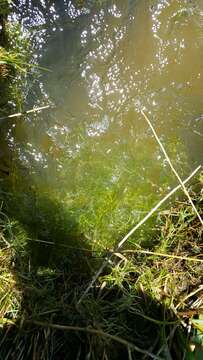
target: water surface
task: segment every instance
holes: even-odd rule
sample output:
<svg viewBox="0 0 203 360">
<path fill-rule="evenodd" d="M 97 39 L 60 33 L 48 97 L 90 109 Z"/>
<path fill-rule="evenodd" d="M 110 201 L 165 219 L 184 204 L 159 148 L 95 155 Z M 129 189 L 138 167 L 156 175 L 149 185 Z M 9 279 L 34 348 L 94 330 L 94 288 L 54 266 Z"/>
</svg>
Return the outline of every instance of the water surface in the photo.
<svg viewBox="0 0 203 360">
<path fill-rule="evenodd" d="M 108 1 L 52 1 L 51 7 L 44 1 L 23 1 L 18 2 L 15 15 L 31 42 L 32 61 L 50 70 L 41 72 L 38 76 L 28 75 L 25 91 L 25 102 L 27 109 L 35 105 L 51 104 L 52 108 L 48 111 L 18 119 L 4 126 L 5 142 L 10 154 L 10 191 L 14 192 L 15 204 L 20 218 L 34 229 L 36 237 L 66 242 L 70 241 L 68 236 L 55 235 L 59 227 L 81 235 L 92 249 L 106 249 L 114 244 L 177 183 L 158 146 L 145 120 L 139 112 L 140 108 L 144 109 L 156 129 L 176 168 L 182 177 L 188 176 L 195 166 L 202 162 L 203 134 L 202 98 L 203 88 L 202 74 L 203 44 L 203 1 L 130 0 Z M 153 238 L 152 221 L 130 241 L 141 242 Z"/>
</svg>

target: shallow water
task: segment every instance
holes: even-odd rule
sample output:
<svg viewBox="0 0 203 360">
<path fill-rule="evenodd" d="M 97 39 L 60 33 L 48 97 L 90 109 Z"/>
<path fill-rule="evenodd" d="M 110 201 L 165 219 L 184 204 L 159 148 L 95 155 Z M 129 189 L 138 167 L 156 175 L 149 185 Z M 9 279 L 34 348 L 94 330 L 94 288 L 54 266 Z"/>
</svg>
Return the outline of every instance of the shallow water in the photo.
<svg viewBox="0 0 203 360">
<path fill-rule="evenodd" d="M 185 178 L 202 161 L 203 139 L 202 96 L 203 91 L 202 70 L 203 48 L 203 1 L 175 0 L 99 1 L 53 1 L 51 8 L 42 1 L 18 1 L 15 16 L 30 39 L 32 46 L 32 61 L 49 70 L 42 70 L 38 76 L 29 74 L 24 91 L 27 110 L 34 105 L 50 104 L 52 109 L 19 119 L 4 126 L 5 142 L 10 155 L 10 191 L 16 193 L 11 207 L 16 208 L 20 219 L 34 229 L 37 238 L 68 241 L 66 235 L 56 234 L 61 226 L 65 233 L 80 233 L 93 249 L 106 249 L 117 241 L 165 194 L 177 183 L 158 146 L 146 122 L 140 113 L 140 108 L 144 109 L 154 126 L 180 175 Z M 154 235 L 149 231 L 154 221 L 150 221 L 148 226 L 132 238 L 132 242 L 141 242 Z"/>
</svg>

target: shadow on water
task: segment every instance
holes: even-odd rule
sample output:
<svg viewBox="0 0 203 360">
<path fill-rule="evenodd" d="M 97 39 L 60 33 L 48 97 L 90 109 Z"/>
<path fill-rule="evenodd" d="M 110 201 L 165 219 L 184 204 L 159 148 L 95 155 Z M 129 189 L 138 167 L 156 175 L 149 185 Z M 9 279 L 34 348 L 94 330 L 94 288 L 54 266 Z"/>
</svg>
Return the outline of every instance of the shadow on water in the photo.
<svg viewBox="0 0 203 360">
<path fill-rule="evenodd" d="M 25 248 L 27 254 L 29 254 L 29 268 L 36 271 L 41 266 L 54 268 L 59 265 L 64 257 L 67 258 L 70 263 L 77 262 L 78 257 L 74 258 L 74 254 L 75 250 L 81 252 L 80 260 L 77 265 L 78 270 L 85 265 L 82 260 L 89 256 L 91 252 L 91 248 L 81 232 L 78 228 L 77 219 L 73 209 L 64 207 L 60 200 L 55 199 L 51 199 L 51 194 L 37 193 L 34 185 L 23 169 L 24 173 L 18 174 L 11 174 L 11 183 L 13 186 L 13 181 L 18 183 L 17 176 L 24 176 L 24 180 L 20 184 L 20 188 L 10 186 L 7 190 L 8 193 L 6 202 L 7 212 L 10 218 L 17 224 L 16 227 L 21 229 L 24 234 L 21 237 L 17 229 L 16 240 L 16 247 L 19 247 L 21 242 Z M 15 233 L 15 224 L 14 231 Z"/>
</svg>

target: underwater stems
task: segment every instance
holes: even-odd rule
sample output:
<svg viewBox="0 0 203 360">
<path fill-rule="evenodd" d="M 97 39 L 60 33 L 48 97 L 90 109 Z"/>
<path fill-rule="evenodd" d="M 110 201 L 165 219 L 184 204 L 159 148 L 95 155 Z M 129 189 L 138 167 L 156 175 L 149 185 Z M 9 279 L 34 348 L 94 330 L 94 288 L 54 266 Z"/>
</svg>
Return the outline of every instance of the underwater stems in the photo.
<svg viewBox="0 0 203 360">
<path fill-rule="evenodd" d="M 164 155 L 172 170 L 175 175 L 180 183 L 191 205 L 200 221 L 203 227 L 203 221 L 196 207 L 193 202 L 189 193 L 184 184 L 184 183 L 178 174 L 173 165 L 166 151 L 157 134 L 152 124 L 147 116 L 144 112 L 145 111 L 141 110 L 141 113 L 147 122 L 151 129 L 154 135 L 154 136 L 158 143 Z"/>
<path fill-rule="evenodd" d="M 99 276 L 102 272 L 108 263 L 110 259 L 113 255 L 113 253 L 117 252 L 121 247 L 136 230 L 140 227 L 157 211 L 160 206 L 178 190 L 180 189 L 182 185 L 180 185 L 182 184 L 178 185 L 167 194 L 154 208 L 152 208 L 150 212 L 134 227 L 128 233 L 118 244 L 114 249 L 114 251 L 109 254 L 104 261 L 99 269 L 94 276 L 84 292 L 80 298 L 77 304 L 78 305 L 81 303 L 84 298 L 96 281 Z M 186 183 L 201 169 L 201 165 L 200 165 L 192 172 L 188 178 L 183 181 L 184 185 Z"/>
</svg>

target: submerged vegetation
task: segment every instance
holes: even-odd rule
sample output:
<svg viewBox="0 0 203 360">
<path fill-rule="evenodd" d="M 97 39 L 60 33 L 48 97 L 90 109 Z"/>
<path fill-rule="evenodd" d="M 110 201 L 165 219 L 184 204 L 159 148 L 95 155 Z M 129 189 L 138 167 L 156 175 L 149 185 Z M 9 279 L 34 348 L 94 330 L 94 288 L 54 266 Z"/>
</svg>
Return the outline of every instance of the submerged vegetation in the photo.
<svg viewBox="0 0 203 360">
<path fill-rule="evenodd" d="M 201 316 L 202 298 L 202 272 L 203 268 L 202 249 L 202 228 L 188 201 L 179 201 L 169 210 L 159 212 L 159 226 L 150 247 L 125 249 L 114 254 L 110 263 L 80 304 L 77 303 L 83 294 L 89 280 L 103 259 L 87 249 L 73 247 L 72 250 L 64 248 L 59 264 L 52 261 L 49 266 L 31 267 L 31 255 L 27 249 L 30 240 L 19 224 L 11 220 L 1 213 L 1 275 L 0 279 L 1 297 L 1 319 L 2 329 L 0 350 L 2 358 L 17 358 L 58 359 L 62 358 L 117 359 L 139 359 L 144 358 L 171 359 L 198 359 L 198 351 L 202 356 L 201 347 L 202 336 L 200 331 L 202 324 Z M 196 185 L 194 193 L 191 188 L 190 193 L 201 213 L 203 198 Z M 53 245 L 43 242 L 46 248 Z M 201 178 L 198 186 L 202 186 Z"/>
<path fill-rule="evenodd" d="M 136 359 L 197 360 L 203 358 L 203 292 L 202 275 L 203 271 L 202 240 L 203 230 L 201 222 L 203 215 L 203 172 L 196 174 L 197 180 L 187 187 L 190 197 L 179 195 L 158 212 L 152 211 L 153 217 L 148 218 L 146 208 L 150 209 L 153 195 L 136 199 L 143 189 L 132 191 L 133 187 L 126 188 L 123 177 L 120 189 L 116 184 L 104 191 L 100 181 L 96 187 L 94 181 L 95 171 L 85 184 L 86 168 L 89 164 L 86 159 L 93 153 L 88 149 L 77 168 L 74 158 L 68 159 L 72 173 L 77 172 L 76 177 L 68 179 L 70 183 L 77 179 L 77 192 L 69 194 L 62 192 L 63 200 L 54 190 L 50 181 L 39 195 L 36 181 L 31 181 L 31 175 L 28 170 L 19 160 L 12 162 L 13 168 L 4 168 L 2 156 L 0 152 L 0 170 L 1 174 L 0 193 L 1 208 L 0 213 L 0 359 L 5 360 L 45 360 L 70 359 L 103 360 Z M 24 91 L 31 71 L 45 71 L 29 60 L 30 44 L 26 37 L 22 36 L 20 28 L 15 24 L 6 24 L 9 11 L 8 2 L 0 0 L 1 41 L 0 46 L 0 91 L 3 95 L 0 105 L 0 113 L 3 118 L 24 108 Z M 149 222 L 146 230 L 144 220 L 131 242 L 122 241 L 135 224 L 135 219 L 139 222 L 143 216 Z M 137 174 L 134 169 L 134 155 L 126 171 L 124 160 L 117 162 L 129 175 L 129 184 L 133 183 Z M 99 169 L 105 154 L 101 153 L 97 159 L 92 161 L 92 168 Z M 50 149 L 51 156 L 59 151 L 49 139 L 44 146 Z M 108 180 L 107 174 L 113 167 L 101 169 L 100 176 Z M 136 165 L 138 169 L 145 160 L 143 153 Z M 95 198 L 94 206 L 87 206 L 91 198 Z M 139 214 L 133 212 L 135 202 L 139 210 Z M 78 8 L 83 7 L 83 1 L 78 1 Z M 63 182 L 68 175 L 64 169 Z M 23 188 L 20 181 L 22 176 L 24 181 Z M 147 207 L 142 206 L 143 201 L 147 202 Z M 123 246 L 117 246 L 120 239 Z M 167 191 L 167 183 L 163 185 Z M 84 188 L 88 196 L 85 198 Z M 194 205 L 192 209 L 190 199 Z M 25 83 L 22 87 L 22 78 Z"/>
</svg>

